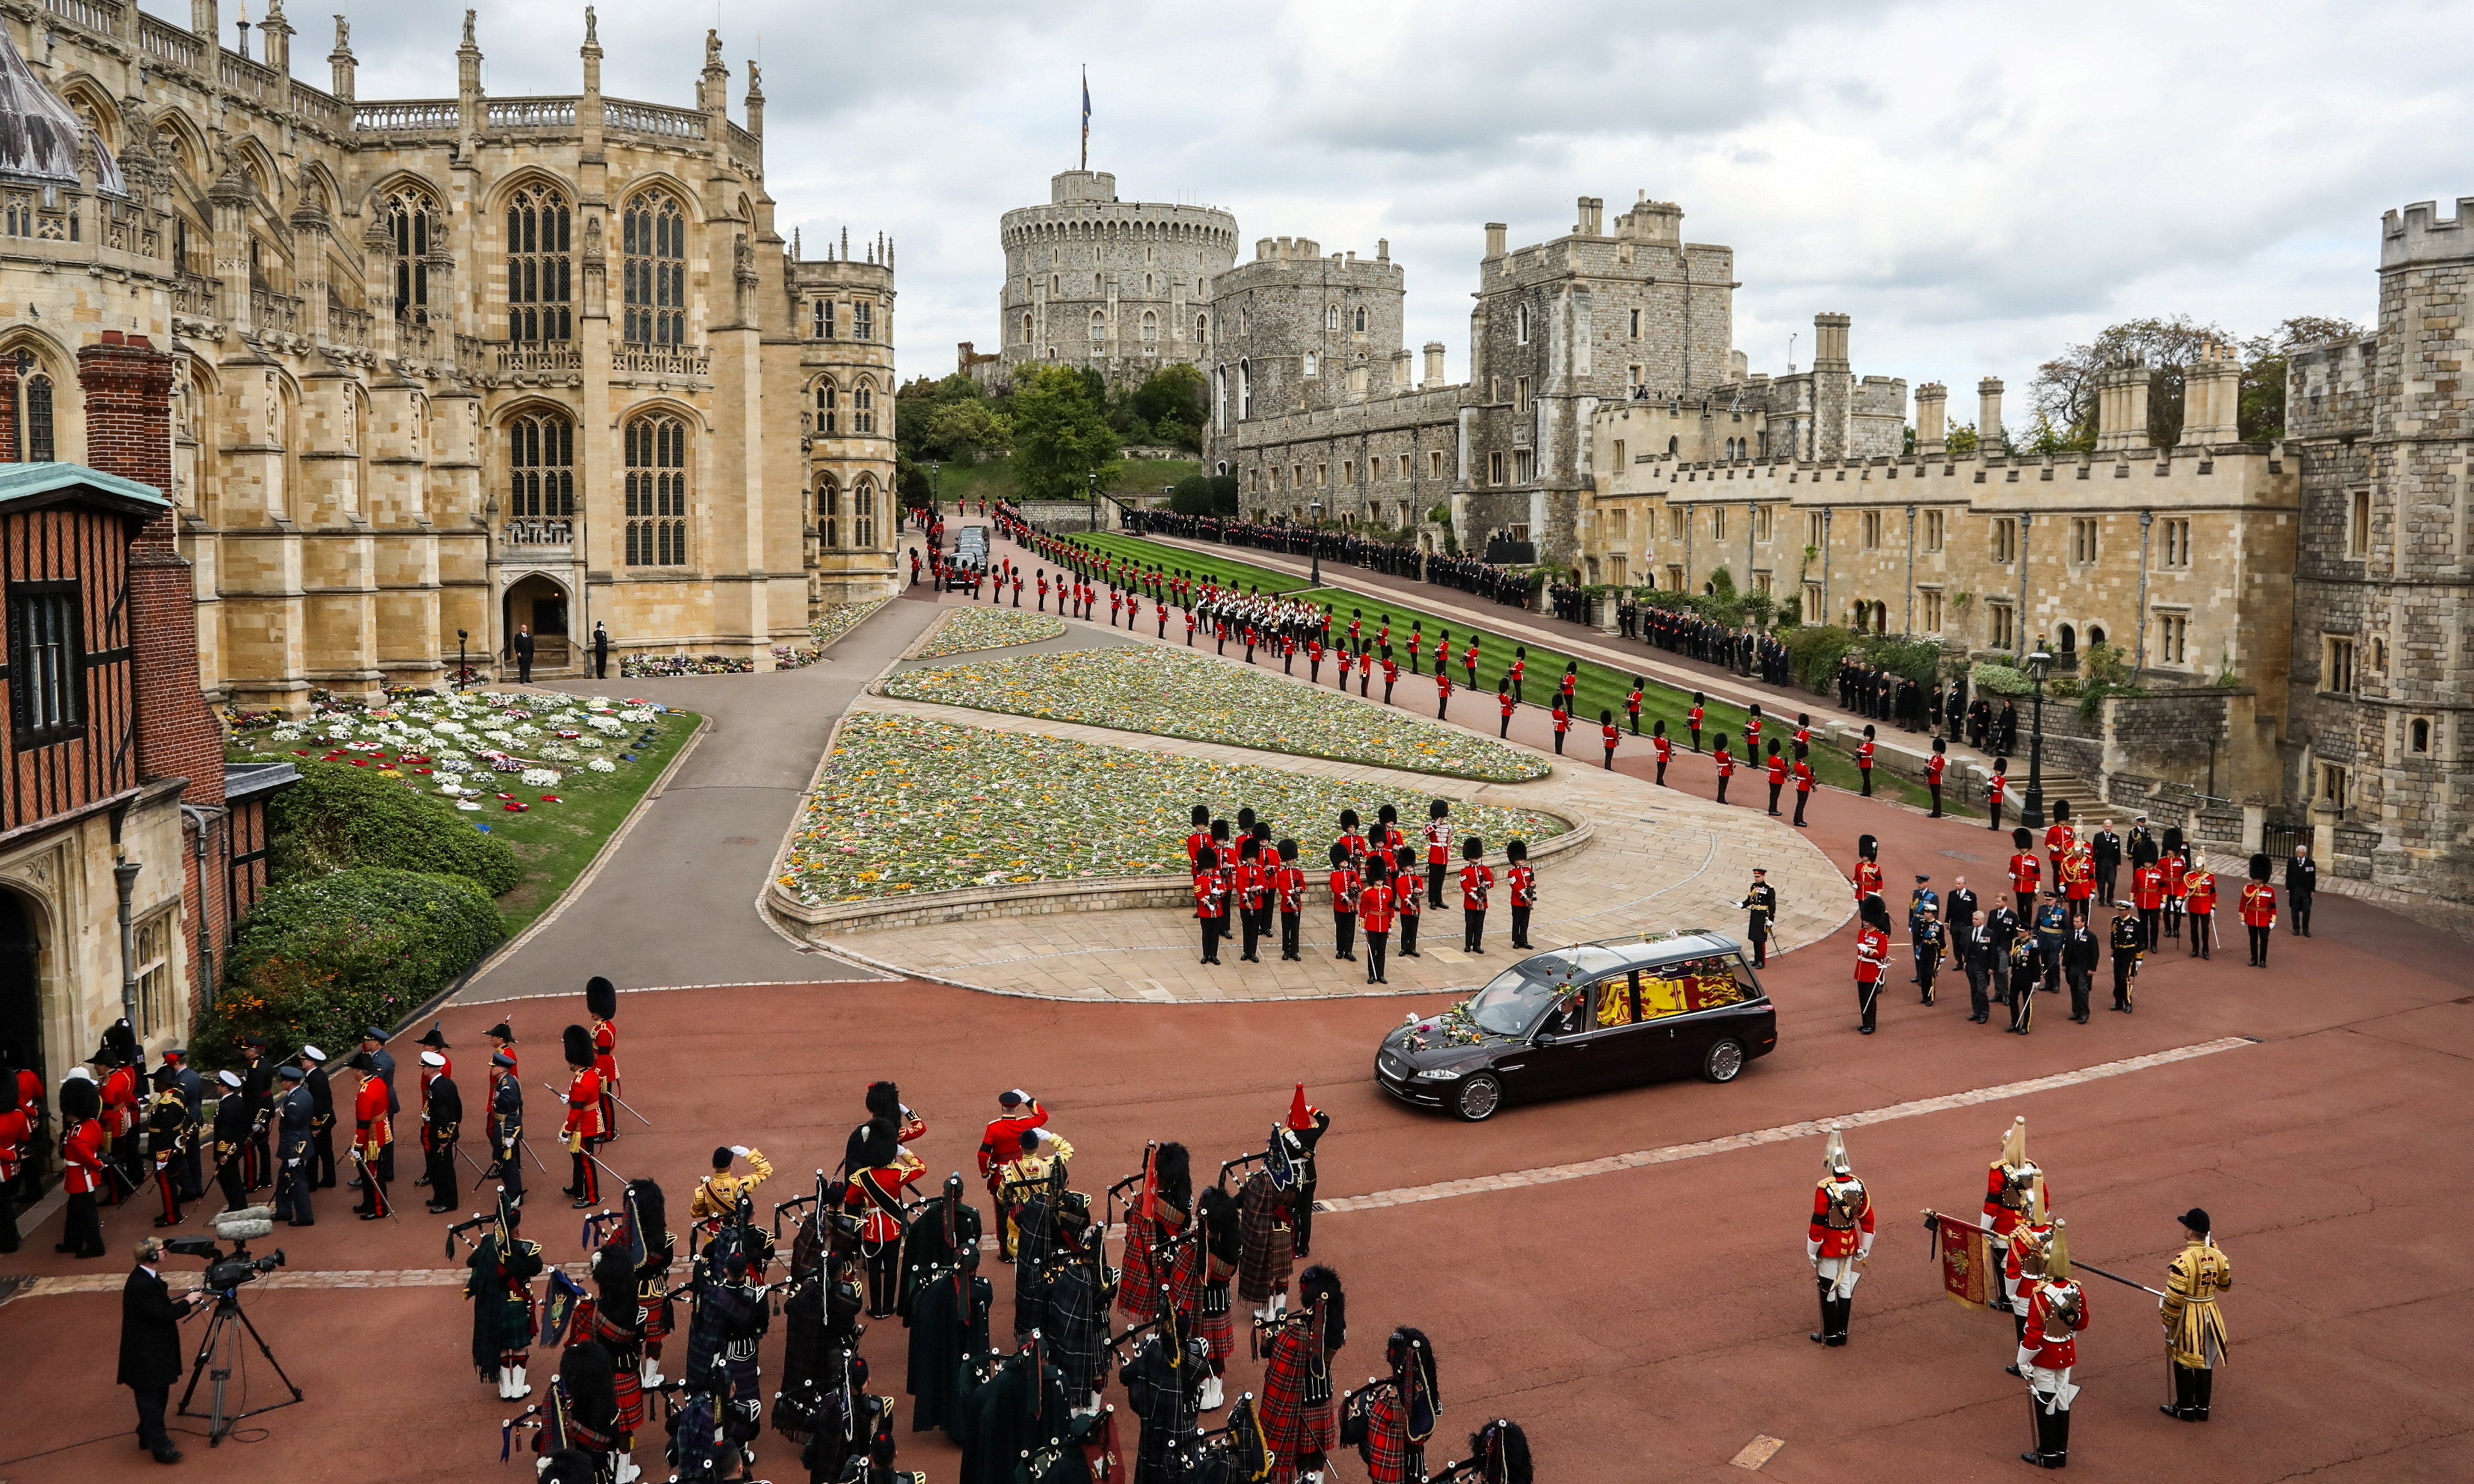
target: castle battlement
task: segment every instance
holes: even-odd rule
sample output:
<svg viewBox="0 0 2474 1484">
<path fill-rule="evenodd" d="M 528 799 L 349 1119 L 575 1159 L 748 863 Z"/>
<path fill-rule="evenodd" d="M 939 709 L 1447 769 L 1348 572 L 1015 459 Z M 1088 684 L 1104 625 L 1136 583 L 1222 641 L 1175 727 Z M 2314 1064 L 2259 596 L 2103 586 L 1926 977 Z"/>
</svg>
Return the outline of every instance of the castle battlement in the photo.
<svg viewBox="0 0 2474 1484">
<path fill-rule="evenodd" d="M 2437 202 L 2416 203 L 2383 214 L 2381 267 L 2383 271 L 2416 263 L 2474 259 L 2474 196 L 2457 200 L 2455 217 L 2438 220 Z"/>
</svg>

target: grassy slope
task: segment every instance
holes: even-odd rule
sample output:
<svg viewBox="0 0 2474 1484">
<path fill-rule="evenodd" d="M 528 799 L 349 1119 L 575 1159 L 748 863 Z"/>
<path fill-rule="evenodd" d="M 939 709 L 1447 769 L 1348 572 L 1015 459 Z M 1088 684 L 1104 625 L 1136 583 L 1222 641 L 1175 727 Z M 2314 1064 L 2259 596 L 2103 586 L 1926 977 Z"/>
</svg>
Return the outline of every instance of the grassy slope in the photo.
<svg viewBox="0 0 2474 1484">
<path fill-rule="evenodd" d="M 1110 554 L 1210 575 L 1273 593 L 1286 593 L 1308 586 L 1303 578 L 1210 554 L 1158 544 L 1140 538 L 1110 534 L 1085 539 Z M 1467 676 L 1457 660 L 1468 638 L 1468 628 L 1394 600 L 1336 592 L 1325 600 L 1336 608 L 1335 631 L 1344 631 L 1351 610 L 1363 610 L 1370 628 L 1387 612 L 1395 624 L 1395 655 L 1405 655 L 1403 633 L 1412 620 L 1422 620 L 1428 636 L 1452 629 L 1455 653 L 1453 677 L 1457 688 Z M 1576 697 L 1578 716 L 1592 724 L 1601 710 L 1613 711 L 1619 725 L 1626 725 L 1624 706 L 1633 676 L 1593 660 L 1581 658 Z M 1653 680 L 1644 688 L 1642 719 L 1643 731 L 1662 717 L 1680 749 L 1689 744 L 1685 723 L 1690 706 L 1689 693 Z M 1549 701 L 1566 663 L 1577 657 L 1530 643 L 1523 696 L 1532 701 Z M 1811 753 L 1816 775 L 1825 783 L 1853 790 L 1858 783 L 1857 768 L 1845 753 L 1816 744 Z M 1480 681 L 1491 691 L 1514 658 L 1503 634 L 1481 631 Z M 1746 713 L 1735 706 L 1710 704 L 1705 717 L 1705 743 L 1721 730 L 1740 740 Z M 1924 788 L 1882 771 L 1876 780 L 1877 792 L 1902 802 L 1923 805 L 1928 799 Z M 1793 711 L 1781 718 L 1765 705 L 1764 738 L 1791 736 Z M 1329 567 L 1333 579 L 1346 582 L 1351 568 Z"/>
<path fill-rule="evenodd" d="M 527 874 L 524 881 L 497 900 L 507 934 L 519 934 L 552 904 L 583 872 L 697 729 L 701 719 L 693 713 L 669 712 L 658 740 L 606 785 L 571 791 L 562 788 L 562 804 L 537 804 L 523 815 L 486 811 L 475 819 L 511 848 Z M 570 777 L 572 782 L 593 777 L 579 769 Z"/>
</svg>

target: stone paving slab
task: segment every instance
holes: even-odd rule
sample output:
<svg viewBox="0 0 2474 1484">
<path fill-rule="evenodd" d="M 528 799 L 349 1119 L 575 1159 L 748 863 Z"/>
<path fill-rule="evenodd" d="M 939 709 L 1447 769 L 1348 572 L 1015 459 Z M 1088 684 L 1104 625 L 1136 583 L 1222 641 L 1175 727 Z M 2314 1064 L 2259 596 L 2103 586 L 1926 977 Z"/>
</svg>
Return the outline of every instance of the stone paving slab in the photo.
<svg viewBox="0 0 2474 1484">
<path fill-rule="evenodd" d="M 1739 901 L 1755 866 L 1767 869 L 1785 907 L 1773 946 L 1783 952 L 1830 935 L 1853 910 L 1845 879 L 1816 846 L 1756 812 L 1722 806 L 1617 773 L 1555 758 L 1549 777 L 1515 785 L 1458 779 L 872 695 L 853 708 L 916 715 L 959 725 L 1367 780 L 1399 788 L 1404 818 L 1423 814 L 1410 804 L 1433 797 L 1544 811 L 1591 824 L 1591 840 L 1540 863 L 1540 904 L 1530 936 L 1539 947 L 1681 927 L 1740 928 Z M 1239 944 L 1225 945 L 1220 966 L 1199 964 L 1199 929 L 1186 910 L 1146 907 L 814 936 L 815 945 L 888 970 L 1000 993 L 1060 998 L 1201 1001 L 1429 993 L 1477 984 L 1513 961 L 1507 909 L 1490 913 L 1485 952 L 1472 960 L 1459 953 L 1463 926 L 1455 890 L 1447 886 L 1445 909 L 1424 914 L 1420 957 L 1392 956 L 1385 986 L 1366 984 L 1364 964 L 1333 961 L 1334 933 L 1325 892 L 1310 893 L 1298 963 L 1279 963 L 1275 938 L 1259 965 L 1236 963 Z"/>
</svg>

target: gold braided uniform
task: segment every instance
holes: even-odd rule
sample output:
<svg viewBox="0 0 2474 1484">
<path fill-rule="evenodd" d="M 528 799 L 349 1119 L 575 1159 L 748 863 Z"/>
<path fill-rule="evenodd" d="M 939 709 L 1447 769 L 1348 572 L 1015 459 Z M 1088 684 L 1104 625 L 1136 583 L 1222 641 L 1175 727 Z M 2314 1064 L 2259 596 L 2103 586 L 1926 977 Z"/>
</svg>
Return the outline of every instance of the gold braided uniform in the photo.
<svg viewBox="0 0 2474 1484">
<path fill-rule="evenodd" d="M 753 1171 L 748 1174 L 718 1173 L 707 1176 L 699 1182 L 691 1198 L 690 1215 L 692 1220 L 701 1221 L 728 1216 L 736 1212 L 741 1196 L 750 1192 L 773 1174 L 772 1166 L 760 1150 L 750 1146 L 744 1157 Z"/>
<path fill-rule="evenodd" d="M 2229 1349 L 2226 1328 L 2216 1299 L 2231 1286 L 2230 1261 L 2207 1236 L 2195 1234 L 2169 1265 L 2167 1293 L 2160 1301 L 2160 1318 L 2166 1333 L 2175 1400 L 2160 1409 L 2180 1420 L 2201 1422 L 2208 1420 L 2212 1399 L 2213 1370 Z"/>
</svg>

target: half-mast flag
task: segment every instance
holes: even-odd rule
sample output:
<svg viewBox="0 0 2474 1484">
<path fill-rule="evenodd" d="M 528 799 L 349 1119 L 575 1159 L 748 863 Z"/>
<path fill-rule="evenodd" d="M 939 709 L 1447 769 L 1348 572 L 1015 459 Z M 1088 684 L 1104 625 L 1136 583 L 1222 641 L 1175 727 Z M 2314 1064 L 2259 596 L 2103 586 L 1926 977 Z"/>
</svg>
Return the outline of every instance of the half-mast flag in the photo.
<svg viewBox="0 0 2474 1484">
<path fill-rule="evenodd" d="M 1087 171 L 1088 165 L 1088 150 L 1091 111 L 1091 101 L 1088 87 L 1087 66 L 1083 69 L 1081 91 L 1081 132 L 1080 168 Z"/>
</svg>

